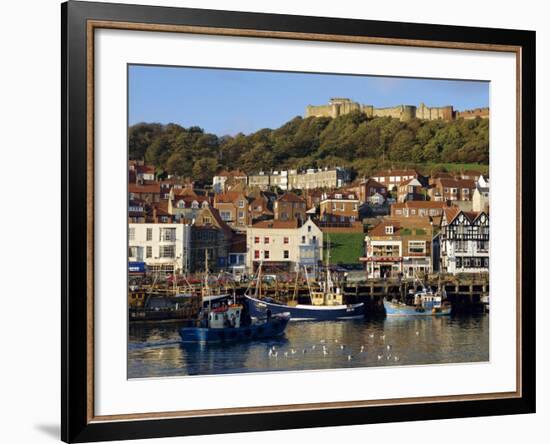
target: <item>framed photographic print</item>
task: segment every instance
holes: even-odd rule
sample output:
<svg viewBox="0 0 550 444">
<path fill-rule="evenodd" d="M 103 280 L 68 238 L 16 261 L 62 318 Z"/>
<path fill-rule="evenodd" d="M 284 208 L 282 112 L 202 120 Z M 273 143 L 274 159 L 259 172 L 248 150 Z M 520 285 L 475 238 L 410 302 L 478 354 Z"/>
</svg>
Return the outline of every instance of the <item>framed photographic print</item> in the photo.
<svg viewBox="0 0 550 444">
<path fill-rule="evenodd" d="M 535 32 L 524 31 L 68 1 L 62 5 L 63 262 L 62 267 L 62 440 L 79 442 L 525 413 L 535 412 Z"/>
</svg>

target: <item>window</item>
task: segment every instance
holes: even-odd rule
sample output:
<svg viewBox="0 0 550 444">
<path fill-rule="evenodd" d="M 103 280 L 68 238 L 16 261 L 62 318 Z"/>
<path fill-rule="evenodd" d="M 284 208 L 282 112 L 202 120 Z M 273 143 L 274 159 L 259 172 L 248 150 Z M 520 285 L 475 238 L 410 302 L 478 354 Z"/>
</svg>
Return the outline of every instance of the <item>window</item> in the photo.
<svg viewBox="0 0 550 444">
<path fill-rule="evenodd" d="M 270 258 L 270 254 L 269 250 L 265 250 L 264 253 L 264 259 L 268 259 Z"/>
<path fill-rule="evenodd" d="M 259 259 L 260 257 L 260 252 L 259 250 L 255 250 L 254 253 L 254 257 L 255 259 Z"/>
<path fill-rule="evenodd" d="M 316 236 L 313 236 L 312 239 L 312 244 L 316 244 L 317 240 Z"/>
<path fill-rule="evenodd" d="M 146 249 L 146 258 L 152 258 L 152 246 L 147 246 Z"/>
<path fill-rule="evenodd" d="M 192 208 L 194 209 L 198 209 L 199 207 L 199 203 L 197 201 L 193 201 L 191 205 Z"/>
<path fill-rule="evenodd" d="M 135 228 L 129 228 L 128 235 L 128 239 L 131 241 L 135 240 Z"/>
<path fill-rule="evenodd" d="M 392 235 L 394 232 L 394 227 L 392 226 L 386 226 L 385 229 L 385 234 Z"/>
<path fill-rule="evenodd" d="M 289 239 L 288 237 L 284 237 L 283 242 L 284 244 L 288 244 L 289 243 Z"/>
<path fill-rule="evenodd" d="M 160 258 L 175 258 L 175 246 L 173 245 L 161 245 L 159 250 L 159 254 Z"/>
<path fill-rule="evenodd" d="M 408 244 L 409 253 L 412 254 L 424 254 L 426 251 L 426 242 L 424 241 L 414 241 L 410 240 Z"/>
<path fill-rule="evenodd" d="M 129 247 L 128 254 L 129 258 L 133 258 L 137 257 L 137 247 Z"/>
<path fill-rule="evenodd" d="M 456 257 L 456 268 L 462 268 L 462 258 L 458 257 L 457 259 Z"/>
<path fill-rule="evenodd" d="M 146 231 L 146 241 L 152 241 L 153 235 L 153 229 L 151 228 L 147 228 Z"/>
<path fill-rule="evenodd" d="M 306 236 L 302 236 L 301 242 L 304 243 L 306 243 Z"/>
<path fill-rule="evenodd" d="M 264 244 L 269 244 L 270 242 L 270 241 L 269 237 L 264 237 Z"/>
<path fill-rule="evenodd" d="M 176 228 L 161 228 L 160 231 L 160 241 L 175 241 L 176 239 Z"/>
<path fill-rule="evenodd" d="M 258 236 L 254 237 L 254 242 L 255 244 L 259 244 L 260 242 L 260 238 L 261 237 Z"/>
<path fill-rule="evenodd" d="M 231 212 L 229 211 L 220 211 L 220 215 L 223 221 L 231 221 Z"/>
<path fill-rule="evenodd" d="M 185 208 L 185 202 L 183 200 L 179 200 L 177 204 L 177 206 L 180 210 L 181 209 Z"/>
<path fill-rule="evenodd" d="M 240 200 L 239 203 L 239 208 L 244 208 L 245 204 L 244 200 Z"/>
<path fill-rule="evenodd" d="M 308 225 L 308 232 L 311 232 L 311 228 L 312 229 L 311 225 Z"/>
<path fill-rule="evenodd" d="M 398 210 L 395 210 L 396 215 L 402 215 L 402 210 L 400 209 L 396 209 Z"/>
<path fill-rule="evenodd" d="M 204 216 L 203 219 L 203 223 L 206 224 L 211 224 L 212 222 L 211 218 L 207 216 Z"/>
<path fill-rule="evenodd" d="M 284 250 L 283 253 L 283 255 L 284 259 L 288 259 L 289 257 L 289 252 L 288 250 Z"/>
</svg>

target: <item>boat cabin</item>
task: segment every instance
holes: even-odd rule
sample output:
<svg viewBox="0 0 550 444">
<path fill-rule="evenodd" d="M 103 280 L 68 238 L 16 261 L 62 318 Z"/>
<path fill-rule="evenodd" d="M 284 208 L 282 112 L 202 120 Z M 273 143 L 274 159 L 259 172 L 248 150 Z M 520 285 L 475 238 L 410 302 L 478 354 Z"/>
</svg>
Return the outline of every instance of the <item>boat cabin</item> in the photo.
<svg viewBox="0 0 550 444">
<path fill-rule="evenodd" d="M 209 319 L 209 328 L 239 328 L 240 324 L 241 316 L 243 308 L 242 305 L 232 304 L 233 305 L 219 307 L 212 310 L 209 314 L 208 321 Z"/>
<path fill-rule="evenodd" d="M 328 306 L 339 305 L 343 305 L 343 300 L 342 295 L 338 288 L 335 292 L 327 292 L 327 293 L 320 291 L 311 291 L 311 303 L 313 306 L 330 305 Z"/>
</svg>

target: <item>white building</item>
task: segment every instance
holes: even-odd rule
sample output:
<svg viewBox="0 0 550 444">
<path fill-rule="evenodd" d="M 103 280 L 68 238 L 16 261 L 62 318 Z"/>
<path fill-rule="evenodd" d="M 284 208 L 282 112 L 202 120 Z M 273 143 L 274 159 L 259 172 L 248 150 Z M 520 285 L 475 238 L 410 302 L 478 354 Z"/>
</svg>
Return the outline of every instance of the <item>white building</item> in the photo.
<svg viewBox="0 0 550 444">
<path fill-rule="evenodd" d="M 191 225 L 180 223 L 129 223 L 128 240 L 129 249 L 128 258 L 128 262 L 144 262 L 150 271 L 162 271 L 168 273 L 174 272 L 174 266 L 176 272 L 186 272 L 190 267 L 190 259 Z"/>
<path fill-rule="evenodd" d="M 263 263 L 264 270 L 295 271 L 301 266 L 306 266 L 310 270 L 314 269 L 322 259 L 323 249 L 323 233 L 315 223 L 308 219 L 301 227 L 296 220 L 289 221 L 273 220 L 263 221 L 247 228 L 247 266 L 250 271 L 255 270 L 259 264 Z"/>
<path fill-rule="evenodd" d="M 459 273 L 477 273 L 489 271 L 490 244 L 489 239 L 489 215 L 484 212 L 464 212 L 454 207 L 445 210 L 442 217 L 440 236 L 440 249 L 441 271 L 454 274 Z"/>
<path fill-rule="evenodd" d="M 473 193 L 472 198 L 472 211 L 483 211 L 487 212 L 489 208 L 489 192 L 490 194 L 489 182 L 484 176 L 480 176 L 476 182 L 476 188 Z"/>
</svg>

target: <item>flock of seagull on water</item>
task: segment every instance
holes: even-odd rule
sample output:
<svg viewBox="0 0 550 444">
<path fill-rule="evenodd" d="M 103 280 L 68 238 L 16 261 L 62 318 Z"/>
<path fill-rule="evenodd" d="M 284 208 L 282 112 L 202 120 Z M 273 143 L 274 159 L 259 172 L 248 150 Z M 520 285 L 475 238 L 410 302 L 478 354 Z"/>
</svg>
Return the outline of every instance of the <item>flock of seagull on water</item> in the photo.
<svg viewBox="0 0 550 444">
<path fill-rule="evenodd" d="M 390 343 L 385 345 L 386 354 L 377 354 L 377 360 L 380 361 L 385 357 L 387 361 L 393 360 L 394 362 L 398 362 L 400 357 L 391 353 L 392 347 Z M 268 351 L 268 357 L 270 358 L 279 359 L 279 351 L 274 344 Z M 325 339 L 321 339 L 319 345 L 323 355 L 325 357 L 329 355 L 329 350 Z M 299 353 L 298 349 L 292 348 L 290 350 L 284 351 L 281 357 L 288 358 Z M 334 339 L 334 343 L 337 351 L 339 349 L 344 354 L 347 349 L 346 344 L 339 344 L 339 339 Z M 317 348 L 317 344 L 313 344 L 310 348 L 303 348 L 300 353 L 304 355 L 310 352 L 314 352 Z M 365 345 L 361 345 L 359 351 L 359 355 L 365 353 Z M 347 361 L 351 361 L 354 359 L 354 355 L 347 353 Z M 383 334 L 378 337 L 385 342 L 386 336 Z M 369 338 L 374 340 L 374 333 L 370 333 Z M 419 336 L 419 331 L 416 331 L 416 336 Z"/>
</svg>

